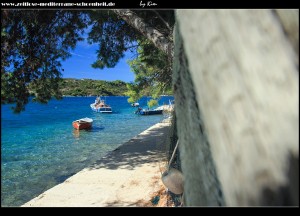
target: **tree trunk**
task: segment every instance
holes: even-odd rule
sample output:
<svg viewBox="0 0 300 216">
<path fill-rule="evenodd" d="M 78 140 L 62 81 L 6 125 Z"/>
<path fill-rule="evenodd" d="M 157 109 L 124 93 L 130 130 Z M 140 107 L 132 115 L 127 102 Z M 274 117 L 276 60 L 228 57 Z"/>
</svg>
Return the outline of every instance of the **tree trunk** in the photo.
<svg viewBox="0 0 300 216">
<path fill-rule="evenodd" d="M 163 34 L 154 28 L 148 25 L 145 21 L 130 10 L 126 9 L 113 9 L 113 11 L 130 25 L 136 29 L 140 32 L 148 39 L 153 42 L 154 45 L 159 49 L 166 53 L 171 58 L 173 57 L 174 53 L 173 54 L 174 46 L 173 42 L 169 41 Z"/>
<path fill-rule="evenodd" d="M 182 37 L 178 30 L 177 24 L 175 27 L 175 45 L 174 68 L 173 78 L 175 98 L 175 109 L 177 120 L 177 134 L 179 138 L 179 146 L 181 158 L 181 165 L 184 178 L 184 185 L 185 203 L 189 206 L 213 206 L 224 205 L 220 184 L 217 178 L 215 168 L 206 134 L 205 135 L 201 116 L 196 101 L 195 88 L 189 69 L 188 61 L 184 51 Z"/>
<path fill-rule="evenodd" d="M 299 10 L 290 10 L 278 9 L 274 11 L 277 16 L 282 26 L 285 33 L 286 33 L 287 37 L 292 45 L 296 53 L 295 58 L 296 65 L 299 66 L 299 57 L 298 59 L 299 53 Z"/>
<path fill-rule="evenodd" d="M 226 205 L 233 206 L 264 205 L 299 205 L 299 114 L 298 110 L 299 102 L 299 77 L 298 68 L 294 60 L 297 55 L 285 33 L 281 24 L 275 15 L 271 10 L 178 10 L 176 15 L 183 41 L 175 39 L 174 80 L 174 85 L 178 134 L 180 142 L 180 148 L 186 200 L 186 205 L 190 206 L 199 205 L 215 205 L 222 204 L 222 189 Z M 217 184 L 219 178 L 221 185 Z"/>
</svg>

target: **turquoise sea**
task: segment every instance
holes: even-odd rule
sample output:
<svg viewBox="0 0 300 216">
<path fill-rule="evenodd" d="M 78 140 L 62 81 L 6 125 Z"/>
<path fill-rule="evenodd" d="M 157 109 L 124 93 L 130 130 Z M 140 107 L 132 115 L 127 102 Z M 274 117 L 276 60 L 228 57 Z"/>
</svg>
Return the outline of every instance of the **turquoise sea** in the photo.
<svg viewBox="0 0 300 216">
<path fill-rule="evenodd" d="M 93 112 L 89 105 L 95 101 L 95 97 L 64 97 L 63 100 L 52 100 L 46 105 L 31 102 L 26 106 L 26 110 L 20 114 L 13 114 L 10 109 L 11 105 L 1 105 L 1 206 L 19 206 L 23 204 L 48 189 L 62 182 L 69 177 L 84 168 L 90 165 L 104 155 L 143 131 L 153 125 L 163 120 L 166 116 L 162 115 L 142 116 L 134 114 L 135 108 L 131 107 L 127 100 L 128 97 L 119 96 L 105 97 L 107 104 L 111 105 L 113 112 L 112 114 L 105 114 Z M 72 126 L 72 121 L 83 117 L 88 117 L 94 120 L 92 129 L 87 131 L 76 131 Z M 159 106 L 167 102 L 174 97 L 164 96 L 159 99 Z M 141 106 L 146 106 L 147 102 L 150 98 L 144 97 L 139 101 Z"/>
</svg>

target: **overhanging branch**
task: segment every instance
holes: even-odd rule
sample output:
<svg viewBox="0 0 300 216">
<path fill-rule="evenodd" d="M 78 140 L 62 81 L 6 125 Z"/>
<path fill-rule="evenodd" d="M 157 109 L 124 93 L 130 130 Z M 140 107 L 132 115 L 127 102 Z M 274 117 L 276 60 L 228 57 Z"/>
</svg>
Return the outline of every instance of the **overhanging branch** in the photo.
<svg viewBox="0 0 300 216">
<path fill-rule="evenodd" d="M 148 39 L 153 42 L 154 45 L 159 49 L 166 53 L 169 57 L 173 57 L 174 55 L 174 46 L 172 42 L 168 39 L 160 32 L 156 29 L 147 24 L 145 21 L 130 10 L 126 9 L 113 9 L 113 11 L 130 25 L 136 29 L 140 32 Z"/>
</svg>

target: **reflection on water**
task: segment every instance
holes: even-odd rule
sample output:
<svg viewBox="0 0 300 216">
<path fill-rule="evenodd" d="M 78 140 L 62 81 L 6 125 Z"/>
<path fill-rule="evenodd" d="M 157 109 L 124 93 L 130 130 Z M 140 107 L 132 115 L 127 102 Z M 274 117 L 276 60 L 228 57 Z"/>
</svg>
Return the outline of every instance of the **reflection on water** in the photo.
<svg viewBox="0 0 300 216">
<path fill-rule="evenodd" d="M 98 132 L 104 129 L 104 127 L 98 126 L 92 126 L 92 128 L 84 129 L 81 130 L 73 129 L 73 134 L 74 138 L 78 138 L 80 137 L 80 133 L 87 133 L 85 132 L 89 133 L 94 132 Z"/>
<path fill-rule="evenodd" d="M 73 129 L 73 134 L 75 138 L 79 138 L 80 134 L 80 131 L 76 129 Z"/>
<path fill-rule="evenodd" d="M 85 131 L 94 132 L 98 132 L 104 129 L 104 127 L 102 126 L 91 126 L 93 127 L 88 129 Z"/>
</svg>

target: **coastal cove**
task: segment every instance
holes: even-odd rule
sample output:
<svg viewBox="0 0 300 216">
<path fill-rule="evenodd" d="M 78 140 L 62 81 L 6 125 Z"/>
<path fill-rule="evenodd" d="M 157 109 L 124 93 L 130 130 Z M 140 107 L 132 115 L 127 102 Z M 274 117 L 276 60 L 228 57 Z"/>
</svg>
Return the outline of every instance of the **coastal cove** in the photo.
<svg viewBox="0 0 300 216">
<path fill-rule="evenodd" d="M 2 176 L 1 183 L 1 206 L 19 206 L 52 187 L 64 181 L 68 178 L 94 162 L 119 146 L 153 125 L 163 120 L 166 116 L 162 115 L 146 116 L 134 115 L 135 108 L 131 107 L 127 101 L 128 97 L 120 96 L 111 96 L 105 98 L 107 103 L 113 107 L 113 114 L 104 114 L 93 112 L 89 105 L 94 102 L 95 97 L 64 97 L 63 100 L 52 100 L 46 105 L 35 103 L 29 103 L 25 112 L 15 115 L 10 109 L 10 105 L 2 105 L 1 120 L 1 158 L 2 162 L 1 167 Z M 72 126 L 72 121 L 83 117 L 88 117 L 94 120 L 92 129 L 87 131 L 75 131 Z M 168 103 L 169 99 L 174 99 L 170 96 L 164 96 L 159 100 L 159 104 Z M 141 106 L 146 106 L 147 102 L 150 98 L 144 97 L 139 101 Z"/>
<path fill-rule="evenodd" d="M 166 145 L 170 130 L 170 120 L 166 118 L 163 122 L 157 123 L 107 154 L 95 162 L 64 181 L 64 182 L 53 187 L 21 206 L 22 207 L 125 207 L 129 206 L 134 207 L 146 207 L 159 205 L 152 202 L 153 198 L 164 188 L 161 178 L 161 174 L 166 164 Z M 164 206 L 169 204 L 165 202 Z"/>
</svg>

